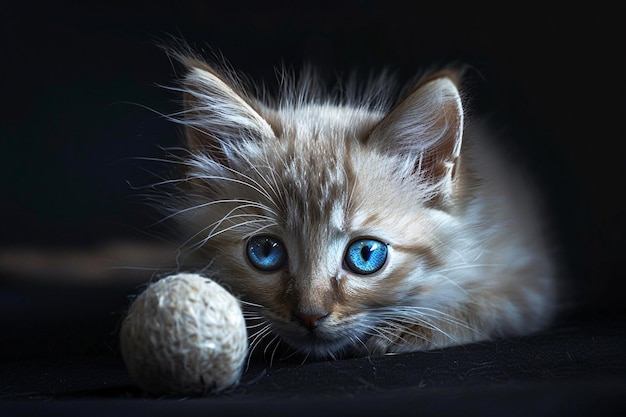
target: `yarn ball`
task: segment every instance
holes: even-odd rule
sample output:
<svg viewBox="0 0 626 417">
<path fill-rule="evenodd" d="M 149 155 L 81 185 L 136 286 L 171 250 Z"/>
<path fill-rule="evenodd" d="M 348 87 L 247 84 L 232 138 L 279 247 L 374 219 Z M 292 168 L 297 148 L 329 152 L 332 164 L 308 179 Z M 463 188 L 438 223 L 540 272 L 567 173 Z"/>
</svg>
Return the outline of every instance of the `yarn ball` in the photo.
<svg viewBox="0 0 626 417">
<path fill-rule="evenodd" d="M 239 382 L 248 348 L 246 326 L 239 301 L 221 286 L 210 279 L 196 274 L 177 274 L 157 281 L 140 294 L 130 308 L 120 330 L 121 353 L 131 378 L 148 395 L 205 395 L 218 392 L 235 385 Z"/>
</svg>

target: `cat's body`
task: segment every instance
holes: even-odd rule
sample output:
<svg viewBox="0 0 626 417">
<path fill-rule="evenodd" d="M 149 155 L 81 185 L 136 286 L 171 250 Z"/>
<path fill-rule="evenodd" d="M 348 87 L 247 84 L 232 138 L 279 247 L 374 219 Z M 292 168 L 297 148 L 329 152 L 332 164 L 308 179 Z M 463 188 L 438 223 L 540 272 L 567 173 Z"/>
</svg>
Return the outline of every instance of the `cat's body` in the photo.
<svg viewBox="0 0 626 417">
<path fill-rule="evenodd" d="M 241 87 L 228 73 L 220 73 L 197 59 L 181 58 L 188 69 L 182 88 L 186 107 L 180 120 L 186 127 L 189 152 L 183 163 L 187 174 L 180 181 L 185 193 L 177 199 L 173 213 L 184 228 L 186 244 L 207 267 L 206 271 L 244 300 L 252 349 L 261 344 L 284 343 L 305 355 L 321 358 L 352 354 L 375 354 L 429 349 L 536 331 L 551 322 L 555 308 L 555 272 L 533 195 L 515 167 L 499 156 L 478 129 L 468 129 L 454 75 L 441 72 L 421 81 L 392 107 L 374 95 L 382 92 L 373 88 L 353 99 L 308 98 L 315 86 L 311 81 L 285 88 L 282 99 L 265 103 Z"/>
</svg>

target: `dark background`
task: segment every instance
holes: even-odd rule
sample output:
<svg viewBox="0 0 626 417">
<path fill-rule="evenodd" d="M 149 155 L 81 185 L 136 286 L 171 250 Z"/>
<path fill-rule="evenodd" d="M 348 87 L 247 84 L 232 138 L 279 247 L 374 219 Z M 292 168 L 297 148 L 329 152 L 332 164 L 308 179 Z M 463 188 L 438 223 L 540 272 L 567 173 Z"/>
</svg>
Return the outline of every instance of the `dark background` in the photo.
<svg viewBox="0 0 626 417">
<path fill-rule="evenodd" d="M 484 7 L 446 2 L 337 1 L 295 2 L 211 1 L 4 2 L 0 7 L 0 197 L 0 415 L 237 415 L 390 415 L 607 415 L 624 415 L 626 338 L 623 293 L 623 142 L 624 82 L 622 11 L 595 3 L 564 8 L 515 2 Z M 402 81 L 434 63 L 466 63 L 470 68 L 466 84 L 471 112 L 488 115 L 536 176 L 550 207 L 567 280 L 578 287 L 579 313 L 536 335 L 413 354 L 308 363 L 254 360 L 235 393 L 195 400 L 147 401 L 128 376 L 119 353 L 117 330 L 131 299 L 150 278 L 150 271 L 112 270 L 102 260 L 107 242 L 144 240 L 166 231 L 148 227 L 159 215 L 143 203 L 136 186 L 150 183 L 163 167 L 135 158 L 164 156 L 161 147 L 179 145 L 180 130 L 156 114 L 179 110 L 178 96 L 158 85 L 171 86 L 180 73 L 156 45 L 174 38 L 182 38 L 200 52 L 221 51 L 233 66 L 257 80 L 273 80 L 276 65 L 298 66 L 303 62 L 314 62 L 329 77 L 357 68 L 363 73 L 388 66 Z M 121 247 L 129 258 L 136 253 L 133 245 Z M 75 270 L 73 281 L 62 275 Z"/>
<path fill-rule="evenodd" d="M 403 79 L 434 63 L 457 62 L 471 65 L 469 91 L 472 106 L 477 112 L 488 111 L 510 138 L 540 180 L 552 211 L 570 279 L 581 285 L 583 298 L 595 312 L 620 308 L 623 295 L 623 145 L 624 82 L 622 13 L 616 8 L 536 7 L 460 8 L 445 1 L 439 8 L 430 2 L 264 2 L 241 1 L 131 2 L 127 5 L 92 1 L 72 4 L 16 2 L 1 6 L 2 53 L 1 58 L 0 166 L 1 174 L 0 247 L 83 247 L 117 239 L 145 238 L 145 227 L 156 218 L 153 210 L 143 205 L 131 185 L 143 185 L 151 179 L 147 170 L 159 169 L 131 158 L 164 155 L 159 147 L 179 144 L 180 131 L 144 106 L 166 113 L 177 110 L 176 95 L 157 85 L 172 85 L 177 71 L 156 44 L 177 36 L 201 51 L 220 50 L 234 67 L 257 79 L 274 79 L 274 68 L 282 63 L 297 67 L 303 62 L 313 62 L 329 75 L 357 68 L 364 71 L 389 67 Z"/>
</svg>

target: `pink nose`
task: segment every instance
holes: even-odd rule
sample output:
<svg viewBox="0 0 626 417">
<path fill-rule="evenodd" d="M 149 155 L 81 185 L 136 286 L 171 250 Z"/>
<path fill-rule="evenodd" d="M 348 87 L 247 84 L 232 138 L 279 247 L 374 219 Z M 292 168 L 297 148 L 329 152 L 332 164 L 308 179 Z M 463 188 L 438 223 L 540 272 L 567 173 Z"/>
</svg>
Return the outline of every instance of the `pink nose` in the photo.
<svg viewBox="0 0 626 417">
<path fill-rule="evenodd" d="M 300 323 L 310 330 L 314 329 L 318 326 L 318 322 L 322 319 L 328 316 L 328 313 L 318 314 L 306 314 L 298 312 L 294 312 L 295 315 Z"/>
</svg>

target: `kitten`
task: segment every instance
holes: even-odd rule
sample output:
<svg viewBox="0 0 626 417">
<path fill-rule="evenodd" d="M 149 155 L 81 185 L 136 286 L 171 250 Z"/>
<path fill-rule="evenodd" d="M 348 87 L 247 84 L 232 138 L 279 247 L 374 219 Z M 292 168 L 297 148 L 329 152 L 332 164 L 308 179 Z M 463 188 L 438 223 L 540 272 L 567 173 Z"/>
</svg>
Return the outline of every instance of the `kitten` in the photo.
<svg viewBox="0 0 626 417">
<path fill-rule="evenodd" d="M 182 224 L 188 249 L 206 265 L 206 271 L 242 298 L 247 317 L 252 351 L 261 345 L 284 344 L 308 357 L 321 358 L 424 350 L 534 332 L 548 325 L 555 312 L 555 270 L 533 195 L 519 172 L 490 146 L 480 128 L 468 128 L 456 72 L 437 72 L 421 79 L 397 101 L 391 104 L 385 77 L 372 81 L 361 91 L 350 87 L 343 95 L 324 95 L 313 74 L 304 74 L 300 80 L 285 75 L 277 100 L 246 88 L 231 70 L 218 69 L 196 58 L 178 57 L 188 70 L 179 90 L 184 95 L 184 110 L 174 118 L 185 126 L 187 155 L 180 161 L 186 172 L 177 182 L 183 191 L 175 200 L 172 215 Z"/>
</svg>

